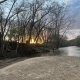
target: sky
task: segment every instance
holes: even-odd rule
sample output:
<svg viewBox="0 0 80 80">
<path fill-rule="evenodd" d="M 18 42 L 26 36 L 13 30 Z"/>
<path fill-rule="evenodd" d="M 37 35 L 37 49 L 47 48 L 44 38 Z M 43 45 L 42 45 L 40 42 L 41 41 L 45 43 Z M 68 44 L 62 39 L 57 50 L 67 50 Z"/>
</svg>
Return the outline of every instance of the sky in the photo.
<svg viewBox="0 0 80 80">
<path fill-rule="evenodd" d="M 69 5 L 69 15 L 76 20 L 75 21 L 73 28 L 80 28 L 80 0 L 56 0 L 54 1 L 59 1 L 61 3 L 65 3 L 68 7 Z"/>
<path fill-rule="evenodd" d="M 76 38 L 79 34 L 80 36 L 80 0 L 56 0 L 59 1 L 62 3 L 64 2 L 68 7 L 69 5 L 69 15 L 75 20 L 74 24 L 69 28 L 71 29 L 66 31 L 66 36 L 68 37 L 68 41 L 69 40 Z"/>
<path fill-rule="evenodd" d="M 80 35 L 80 29 L 76 29 L 74 30 L 68 30 L 66 31 L 66 35 L 68 38 L 68 40 L 71 40 L 75 38 L 79 35 Z"/>
<path fill-rule="evenodd" d="M 54 1 L 58 1 L 61 5 L 63 3 L 67 6 L 69 7 L 69 14 L 74 20 L 75 18 L 75 22 L 70 28 L 70 30 L 66 31 L 66 34 L 69 40 L 76 38 L 79 34 L 80 36 L 80 0 L 56 0 Z M 21 0 L 17 0 L 19 1 Z M 3 0 L 0 0 L 1 1 Z M 53 0 L 52 0 L 52 1 L 53 1 Z"/>
<path fill-rule="evenodd" d="M 53 1 L 57 1 L 61 4 L 66 4 L 64 5 L 68 6 L 69 11 L 68 14 L 68 15 L 72 17 L 72 19 L 76 20 L 75 21 L 71 27 L 66 31 L 65 35 L 67 36 L 68 40 L 70 40 L 76 38 L 79 34 L 80 36 L 80 0 L 51 0 Z"/>
</svg>

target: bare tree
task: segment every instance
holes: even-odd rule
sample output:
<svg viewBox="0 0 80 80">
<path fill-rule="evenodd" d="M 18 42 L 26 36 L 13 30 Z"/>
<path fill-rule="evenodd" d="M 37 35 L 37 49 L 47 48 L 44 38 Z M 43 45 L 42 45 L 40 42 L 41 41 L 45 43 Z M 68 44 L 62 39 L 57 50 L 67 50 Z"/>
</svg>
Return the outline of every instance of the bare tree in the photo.
<svg viewBox="0 0 80 80">
<path fill-rule="evenodd" d="M 60 31 L 63 30 L 65 32 L 66 31 L 69 26 L 70 28 L 70 26 L 74 21 L 69 17 L 67 13 L 66 8 L 65 6 L 58 4 L 60 3 L 54 3 L 56 4 L 52 6 L 54 6 L 54 9 L 51 10 L 51 12 L 52 24 L 55 30 L 54 37 L 55 35 L 54 39 L 56 47 L 57 48 L 59 48 L 60 38 Z M 64 33 L 63 32 L 63 34 L 64 34 Z"/>
<path fill-rule="evenodd" d="M 4 52 L 5 41 L 4 43 L 5 40 L 5 35 L 6 33 L 4 32 L 8 32 L 5 30 L 9 30 L 5 28 L 7 28 L 8 23 L 12 17 L 10 15 L 13 8 L 17 0 L 14 0 L 9 12 L 3 24 L 3 17 L 1 15 L 1 44 L 2 42 L 1 47 L 1 52 L 3 55 Z M 5 54 L 4 57 L 6 57 Z"/>
<path fill-rule="evenodd" d="M 0 0 L 0 4 L 5 2 L 6 1 L 8 0 L 2 0 L 1 2 Z"/>
</svg>

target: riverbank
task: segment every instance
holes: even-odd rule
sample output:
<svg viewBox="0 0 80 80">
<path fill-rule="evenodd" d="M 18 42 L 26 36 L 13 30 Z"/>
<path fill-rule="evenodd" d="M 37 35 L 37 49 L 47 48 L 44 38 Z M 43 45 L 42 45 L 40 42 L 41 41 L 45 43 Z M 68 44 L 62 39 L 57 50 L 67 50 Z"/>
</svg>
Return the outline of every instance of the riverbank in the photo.
<svg viewBox="0 0 80 80">
<path fill-rule="evenodd" d="M 61 56 L 63 57 L 59 56 L 48 56 L 44 57 L 39 57 L 27 59 L 23 61 L 21 61 L 11 65 L 4 68 L 0 69 L 0 79 L 3 80 L 79 80 L 80 76 L 80 59 L 79 57 L 75 57 Z"/>
<path fill-rule="evenodd" d="M 26 57 L 19 57 L 15 58 L 5 59 L 0 60 L 0 69 L 1 69 L 8 66 L 13 64 L 24 60 L 28 58 Z"/>
</svg>

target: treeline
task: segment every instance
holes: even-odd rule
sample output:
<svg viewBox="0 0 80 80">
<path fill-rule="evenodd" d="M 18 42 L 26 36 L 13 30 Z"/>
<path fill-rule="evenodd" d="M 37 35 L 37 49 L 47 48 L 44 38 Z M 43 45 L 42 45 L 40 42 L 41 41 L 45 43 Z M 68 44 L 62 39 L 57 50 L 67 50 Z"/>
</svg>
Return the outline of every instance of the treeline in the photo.
<svg viewBox="0 0 80 80">
<path fill-rule="evenodd" d="M 0 42 L 1 55 L 2 53 L 3 55 L 5 50 L 4 48 L 6 47 L 5 43 L 7 39 L 7 42 L 14 42 L 14 40 L 17 44 L 17 46 L 15 50 L 16 50 L 16 54 L 17 54 L 19 45 L 19 43 L 29 43 L 30 45 L 30 41 L 31 41 L 35 43 L 40 43 L 38 42 L 44 43 L 48 43 L 52 42 L 55 47 L 55 48 L 59 48 L 61 43 L 61 41 L 60 41 L 62 38 L 64 34 L 67 29 L 74 21 L 68 14 L 67 6 L 64 4 L 59 4 L 58 2 L 47 0 L 30 0 L 32 1 L 26 0 L 3 0 L 3 2 L 0 2 L 0 36 L 1 34 L 0 39 L 1 44 Z M 62 37 L 60 34 L 62 30 Z M 4 56 L 6 56 L 5 54 Z"/>
<path fill-rule="evenodd" d="M 61 39 L 60 47 L 72 46 L 76 46 L 80 47 L 80 36 L 78 36 L 74 39 L 70 40 L 64 39 L 66 38 Z"/>
<path fill-rule="evenodd" d="M 79 46 L 80 48 L 80 36 L 78 36 L 74 39 L 69 41 L 69 45 L 74 46 Z"/>
</svg>

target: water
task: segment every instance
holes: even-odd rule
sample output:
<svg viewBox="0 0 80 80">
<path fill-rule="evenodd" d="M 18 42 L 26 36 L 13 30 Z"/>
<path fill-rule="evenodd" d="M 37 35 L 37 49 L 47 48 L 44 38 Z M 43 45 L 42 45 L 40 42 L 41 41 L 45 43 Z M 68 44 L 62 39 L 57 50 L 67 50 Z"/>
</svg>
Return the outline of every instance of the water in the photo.
<svg viewBox="0 0 80 80">
<path fill-rule="evenodd" d="M 69 47 L 65 47 L 57 49 L 59 50 L 54 51 L 55 55 L 64 56 L 75 56 L 80 57 L 80 47 L 75 46 L 71 46 Z"/>
<path fill-rule="evenodd" d="M 60 56 L 73 56 L 80 57 L 80 47 L 75 46 L 71 46 L 69 47 L 65 47 L 57 49 L 59 50 L 54 50 L 54 53 L 52 49 L 50 52 L 44 53 L 39 53 L 35 55 L 34 56 L 34 57 L 47 56 L 55 56 L 53 55 Z"/>
</svg>

